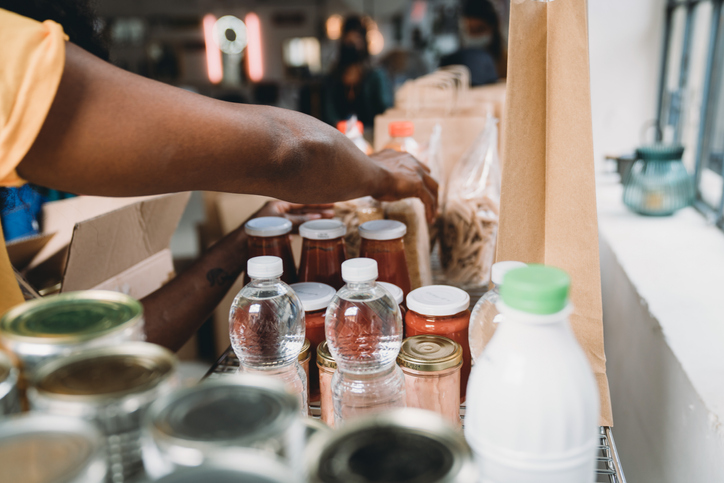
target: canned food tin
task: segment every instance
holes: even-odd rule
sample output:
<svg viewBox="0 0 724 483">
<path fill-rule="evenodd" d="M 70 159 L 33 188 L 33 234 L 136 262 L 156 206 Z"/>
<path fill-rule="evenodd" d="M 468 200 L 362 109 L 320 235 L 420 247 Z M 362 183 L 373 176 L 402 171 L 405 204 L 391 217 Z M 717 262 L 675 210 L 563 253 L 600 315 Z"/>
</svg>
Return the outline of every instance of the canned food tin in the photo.
<svg viewBox="0 0 724 483">
<path fill-rule="evenodd" d="M 233 461 L 248 454 L 262 454 L 276 459 L 292 469 L 301 468 L 301 454 L 303 446 L 304 429 L 299 420 L 298 398 L 287 391 L 283 383 L 272 378 L 243 374 L 201 383 L 196 386 L 173 392 L 154 403 L 148 413 L 144 431 L 144 458 L 147 472 L 153 477 L 159 477 L 180 468 L 199 465 L 210 460 L 223 459 Z"/>
<path fill-rule="evenodd" d="M 387 481 L 401 481 L 400 475 L 404 475 L 404 481 L 432 483 L 476 483 L 477 471 L 472 452 L 461 434 L 437 415 L 428 411 L 407 408 L 373 415 L 346 423 L 342 429 L 332 433 L 328 438 L 311 440 L 307 453 L 310 482 L 315 483 L 369 483 Z"/>
<path fill-rule="evenodd" d="M 18 371 L 12 364 L 9 358 L 0 350 L 0 416 L 16 413 L 20 411 L 20 406 L 18 388 Z"/>
<path fill-rule="evenodd" d="M 0 423 L 0 480 L 5 482 L 40 483 L 100 483 L 105 480 L 107 471 L 102 437 L 94 426 L 84 420 L 37 414 L 10 417 Z"/>
<path fill-rule="evenodd" d="M 121 293 L 106 291 L 81 291 L 46 297 L 26 302 L 10 310 L 0 320 L 0 342 L 8 349 L 17 355 L 22 364 L 23 370 L 31 372 L 42 363 L 54 357 L 67 355 L 76 350 L 116 344 L 127 341 L 140 341 L 145 339 L 142 305 L 136 300 Z"/>
<path fill-rule="evenodd" d="M 267 458 L 262 455 L 247 456 L 243 455 L 231 462 L 215 462 L 194 467 L 180 469 L 156 481 L 156 483 L 197 483 L 202 482 L 225 483 L 288 483 L 294 480 L 291 470 L 273 459 Z"/>
<path fill-rule="evenodd" d="M 116 346 L 94 349 L 51 361 L 38 368 L 28 391 L 28 397 L 32 409 L 59 415 L 79 417 L 96 423 L 106 438 L 109 463 L 109 482 L 123 482 L 138 475 L 143 469 L 140 436 L 142 418 L 152 402 L 171 391 L 175 383 L 176 358 L 170 351 L 154 344 L 139 342 L 130 342 Z"/>
</svg>

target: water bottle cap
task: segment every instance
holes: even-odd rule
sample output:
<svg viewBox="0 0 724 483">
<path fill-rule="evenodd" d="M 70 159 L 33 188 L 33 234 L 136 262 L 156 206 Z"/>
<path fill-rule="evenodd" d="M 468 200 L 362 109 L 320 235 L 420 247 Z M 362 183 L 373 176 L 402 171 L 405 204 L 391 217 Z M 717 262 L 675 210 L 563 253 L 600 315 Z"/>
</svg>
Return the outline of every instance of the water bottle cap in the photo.
<svg viewBox="0 0 724 483">
<path fill-rule="evenodd" d="M 457 314 L 469 308 L 470 301 L 470 297 L 468 293 L 456 287 L 440 285 L 434 285 L 417 288 L 407 295 L 407 308 L 422 315 L 431 316 L 449 316 Z"/>
<path fill-rule="evenodd" d="M 270 237 L 284 235 L 292 231 L 292 222 L 282 217 L 259 217 L 248 221 L 245 226 L 245 231 L 247 235 L 259 237 Z"/>
<path fill-rule="evenodd" d="M 398 305 L 402 304 L 404 300 L 404 294 L 402 289 L 396 285 L 386 282 L 377 282 L 377 284 L 381 286 L 387 290 L 393 297 Z"/>
<path fill-rule="evenodd" d="M 378 277 L 378 266 L 375 260 L 367 258 L 356 258 L 342 262 L 342 277 L 344 281 L 348 283 L 353 282 L 364 282 L 374 280 Z"/>
<path fill-rule="evenodd" d="M 389 133 L 390 137 L 409 137 L 414 135 L 414 124 L 410 121 L 397 121 L 395 122 L 391 122 L 388 126 Z"/>
<path fill-rule="evenodd" d="M 322 220 L 315 220 L 306 222 L 300 226 L 299 231 L 301 237 L 308 239 L 321 240 L 341 238 L 346 234 L 346 226 L 340 220 L 332 219 L 326 219 Z"/>
<path fill-rule="evenodd" d="M 504 277 L 501 287 L 501 299 L 509 307 L 524 312 L 541 315 L 548 315 L 562 311 L 567 305 L 570 286 L 570 277 L 566 272 L 557 268 L 541 265 L 530 265 L 526 267 L 511 270 Z"/>
<path fill-rule="evenodd" d="M 250 278 L 273 278 L 281 276 L 283 273 L 283 263 L 281 258 L 273 256 L 260 256 L 249 259 L 247 263 L 247 273 Z"/>
<path fill-rule="evenodd" d="M 363 223 L 359 227 L 359 233 L 362 238 L 372 240 L 391 240 L 403 237 L 407 231 L 406 225 L 401 222 L 393 220 L 374 220 Z"/>
<path fill-rule="evenodd" d="M 514 269 L 528 266 L 525 263 L 516 261 L 504 261 L 493 264 L 491 272 L 491 281 L 497 285 L 501 285 L 504 277 L 506 273 Z"/>
<path fill-rule="evenodd" d="M 309 312 L 327 308 L 333 299 L 336 292 L 334 288 L 325 284 L 313 282 L 302 282 L 290 285 L 302 302 L 303 308 L 305 312 Z"/>
</svg>

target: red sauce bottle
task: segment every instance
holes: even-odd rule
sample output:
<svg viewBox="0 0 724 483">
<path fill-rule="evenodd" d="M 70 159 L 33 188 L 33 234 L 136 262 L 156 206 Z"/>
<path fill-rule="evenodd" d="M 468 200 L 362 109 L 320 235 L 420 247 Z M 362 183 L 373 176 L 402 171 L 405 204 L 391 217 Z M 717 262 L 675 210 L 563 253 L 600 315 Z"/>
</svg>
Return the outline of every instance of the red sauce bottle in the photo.
<svg viewBox="0 0 724 483">
<path fill-rule="evenodd" d="M 303 239 L 303 243 L 298 277 L 300 282 L 317 282 L 326 284 L 338 291 L 344 284 L 341 274 L 341 265 L 346 259 L 346 253 L 344 239 L 346 232 L 346 226 L 340 220 L 313 220 L 301 225 L 299 231 Z"/>
<path fill-rule="evenodd" d="M 275 256 L 282 259 L 284 272 L 280 279 L 289 285 L 297 281 L 296 270 L 291 245 L 290 233 L 292 229 L 292 224 L 289 220 L 279 217 L 259 217 L 248 221 L 245 226 L 245 231 L 248 236 L 248 259 L 260 256 Z M 245 284 L 249 283 L 249 277 L 245 274 Z"/>
<path fill-rule="evenodd" d="M 411 291 L 411 282 L 406 259 L 403 238 L 407 230 L 405 224 L 394 220 L 374 220 L 361 224 L 359 230 L 361 239 L 360 257 L 377 260 L 379 271 L 378 281 L 388 282 L 397 286 L 402 289 L 404 297 Z"/>
<path fill-rule="evenodd" d="M 325 318 L 326 310 L 336 293 L 335 289 L 328 285 L 312 282 L 296 283 L 291 286 L 301 301 L 305 314 L 306 337 L 310 342 L 311 360 L 317 361 L 316 354 L 317 346 L 325 340 Z M 316 364 L 310 364 L 309 371 L 309 403 L 317 403 L 320 399 L 319 370 Z"/>
<path fill-rule="evenodd" d="M 433 285 L 419 288 L 409 293 L 406 299 L 408 311 L 405 318 L 405 337 L 410 337 L 418 335 L 438 335 L 446 337 L 460 344 L 463 350 L 463 363 L 461 375 L 461 402 L 465 399 L 467 383 L 471 367 L 471 358 L 468 335 L 470 316 L 469 306 L 470 298 L 466 292 L 455 287 L 438 285 Z"/>
</svg>

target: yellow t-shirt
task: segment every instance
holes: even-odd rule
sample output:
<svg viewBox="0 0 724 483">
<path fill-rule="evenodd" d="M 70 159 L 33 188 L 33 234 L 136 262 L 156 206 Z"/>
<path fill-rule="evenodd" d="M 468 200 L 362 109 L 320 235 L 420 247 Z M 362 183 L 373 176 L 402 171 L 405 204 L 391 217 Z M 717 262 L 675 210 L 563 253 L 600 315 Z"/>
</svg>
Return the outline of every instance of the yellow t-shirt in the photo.
<svg viewBox="0 0 724 483">
<path fill-rule="evenodd" d="M 31 147 L 43 124 L 55 96 L 65 64 L 65 38 L 61 25 L 51 21 L 40 23 L 0 8 L 0 88 L 0 186 L 16 186 L 24 183 L 16 174 L 16 168 Z M 4 239 L 0 228 L 0 238 L 4 246 L 0 251 L 0 315 L 24 300 L 14 276 L 4 244 Z"/>
</svg>

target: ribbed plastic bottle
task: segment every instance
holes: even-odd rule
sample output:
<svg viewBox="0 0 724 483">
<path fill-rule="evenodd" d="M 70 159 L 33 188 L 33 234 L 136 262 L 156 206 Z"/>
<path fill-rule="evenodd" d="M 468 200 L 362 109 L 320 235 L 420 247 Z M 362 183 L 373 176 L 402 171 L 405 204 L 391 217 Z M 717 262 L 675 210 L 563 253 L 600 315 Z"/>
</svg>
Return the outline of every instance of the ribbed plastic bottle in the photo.
<svg viewBox="0 0 724 483">
<path fill-rule="evenodd" d="M 333 377 L 332 384 L 336 428 L 345 421 L 364 414 L 381 411 L 388 408 L 405 407 L 406 403 L 404 374 L 396 363 L 402 340 L 402 321 L 399 307 L 388 291 L 377 285 L 376 280 L 378 274 L 377 261 L 365 258 L 358 258 L 346 261 L 342 265 L 342 276 L 346 285 L 338 291 L 327 311 L 325 322 L 325 334 L 330 352 L 337 364 L 337 371 Z"/>
<path fill-rule="evenodd" d="M 476 455 L 482 483 L 590 483 L 594 481 L 599 438 L 599 398 L 595 378 L 585 354 L 576 339 L 568 320 L 573 308 L 568 302 L 570 279 L 566 273 L 556 268 L 536 265 L 515 269 L 506 274 L 501 285 L 501 300 L 497 305 L 505 319 L 474 366 L 468 385 L 465 436 Z"/>
<path fill-rule="evenodd" d="M 302 303 L 290 286 L 280 280 L 284 269 L 280 257 L 262 256 L 249 259 L 247 266 L 247 272 L 251 280 L 238 294 L 233 301 L 230 312 L 230 336 L 233 349 L 240 362 L 240 372 L 261 374 L 279 379 L 286 383 L 289 390 L 298 395 L 301 415 L 307 416 L 307 381 L 306 374 L 297 360 L 305 339 L 305 321 Z"/>
</svg>

